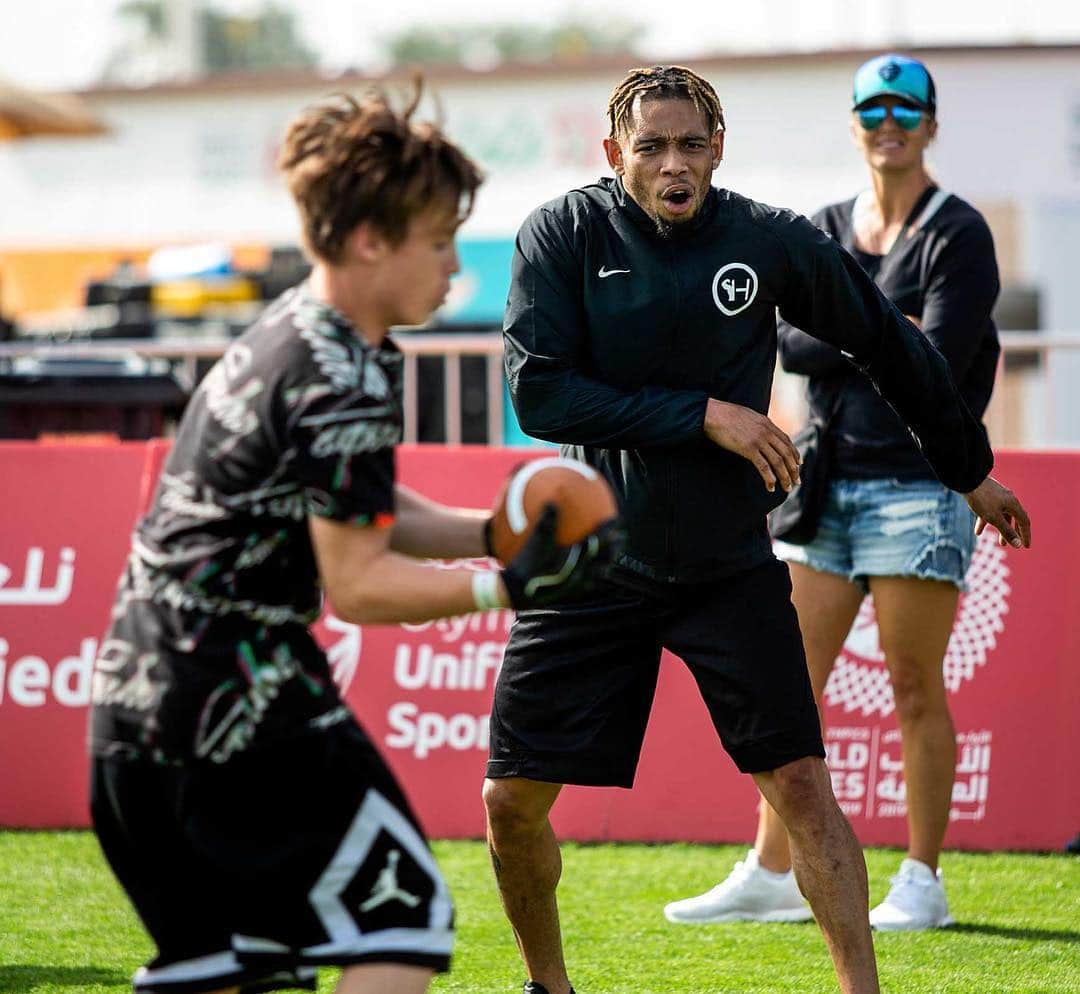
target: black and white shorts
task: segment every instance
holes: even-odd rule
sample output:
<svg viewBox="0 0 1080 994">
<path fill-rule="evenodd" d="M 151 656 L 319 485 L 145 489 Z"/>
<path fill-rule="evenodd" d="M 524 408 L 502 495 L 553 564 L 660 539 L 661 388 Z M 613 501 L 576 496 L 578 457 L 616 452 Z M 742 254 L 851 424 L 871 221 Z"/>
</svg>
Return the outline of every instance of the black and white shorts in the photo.
<svg viewBox="0 0 1080 994">
<path fill-rule="evenodd" d="M 391 773 L 359 727 L 349 721 L 314 734 L 249 752 L 219 767 L 207 764 L 171 767 L 97 757 L 92 767 L 91 804 L 94 827 L 106 857 L 160 951 L 158 956 L 134 975 L 136 994 L 194 994 L 238 985 L 245 994 L 294 987 L 315 990 L 316 966 L 380 962 L 448 970 L 453 943 L 453 907 L 445 884 L 419 826 Z"/>
<path fill-rule="evenodd" d="M 766 772 L 805 756 L 824 756 L 819 718 L 811 688 L 787 565 L 771 557 L 760 565 L 718 580 L 693 584 L 662 584 L 617 573 L 586 600 L 552 609 L 519 612 L 512 629 L 496 687 L 490 727 L 489 778 L 519 777 L 552 783 L 632 787 L 652 704 L 663 648 L 680 657 L 692 672 L 723 745 L 742 773 Z"/>
</svg>

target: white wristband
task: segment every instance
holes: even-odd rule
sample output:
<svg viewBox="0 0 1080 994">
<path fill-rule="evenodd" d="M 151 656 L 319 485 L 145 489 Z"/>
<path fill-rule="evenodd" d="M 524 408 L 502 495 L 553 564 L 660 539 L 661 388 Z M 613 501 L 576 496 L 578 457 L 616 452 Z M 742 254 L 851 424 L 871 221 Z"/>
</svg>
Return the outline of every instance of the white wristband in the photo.
<svg viewBox="0 0 1080 994">
<path fill-rule="evenodd" d="M 493 570 L 473 572 L 471 584 L 476 609 L 481 611 L 499 609 L 503 606 L 500 600 L 498 587 L 499 583 L 499 573 Z"/>
</svg>

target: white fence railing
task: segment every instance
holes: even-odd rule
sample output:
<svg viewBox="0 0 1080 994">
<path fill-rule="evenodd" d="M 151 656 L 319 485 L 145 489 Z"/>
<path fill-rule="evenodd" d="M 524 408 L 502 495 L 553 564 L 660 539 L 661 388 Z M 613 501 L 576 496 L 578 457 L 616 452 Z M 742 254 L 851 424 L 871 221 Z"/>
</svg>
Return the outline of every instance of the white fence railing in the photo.
<svg viewBox="0 0 1080 994">
<path fill-rule="evenodd" d="M 462 392 L 461 359 L 470 355 L 486 358 L 486 389 L 487 439 L 493 444 L 501 444 L 504 438 L 504 411 L 502 369 L 502 333 L 431 333 L 394 334 L 393 339 L 404 355 L 404 441 L 416 442 L 418 433 L 418 359 L 422 356 L 443 356 L 445 372 L 444 388 L 445 438 L 446 444 L 459 444 L 462 439 Z M 199 362 L 218 359 L 230 343 L 230 339 L 215 338 L 107 339 L 87 341 L 45 342 L 28 340 L 0 343 L 0 360 L 28 357 L 36 359 L 104 359 L 134 355 L 147 359 L 161 359 L 170 361 L 183 385 L 190 390 L 198 380 Z"/>
<path fill-rule="evenodd" d="M 986 417 L 991 436 L 997 443 L 1031 445 L 1063 444 L 1080 445 L 1080 331 L 1012 331 L 1000 333 L 1004 356 L 1034 355 L 1036 361 L 1015 375 L 1005 369 Z M 504 401 L 501 333 L 494 331 L 471 333 L 445 332 L 399 333 L 392 336 L 404 355 L 405 441 L 418 440 L 418 361 L 421 356 L 443 357 L 444 387 L 445 442 L 458 445 L 462 438 L 462 358 L 474 355 L 486 359 L 485 381 L 487 440 L 494 445 L 504 441 Z M 171 338 L 50 342 L 26 340 L 0 343 L 0 360 L 33 357 L 39 359 L 77 359 L 131 356 L 169 360 L 186 388 L 195 385 L 199 362 L 218 358 L 231 341 L 225 338 Z M 1032 427 L 1016 426 L 1020 417 L 1033 423 Z"/>
</svg>

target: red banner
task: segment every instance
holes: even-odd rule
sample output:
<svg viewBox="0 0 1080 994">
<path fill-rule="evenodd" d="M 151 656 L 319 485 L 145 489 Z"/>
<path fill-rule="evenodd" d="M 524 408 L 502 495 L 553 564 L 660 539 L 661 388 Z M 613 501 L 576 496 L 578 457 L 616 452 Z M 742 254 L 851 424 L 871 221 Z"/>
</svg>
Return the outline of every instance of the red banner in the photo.
<svg viewBox="0 0 1080 994">
<path fill-rule="evenodd" d="M 1080 529 L 1063 495 L 1080 492 L 1080 455 L 1004 453 L 995 472 L 1022 496 L 1035 522 L 1035 549 L 1020 554 L 984 540 L 978 548 L 944 665 L 959 741 L 949 846 L 978 849 L 1057 849 L 1080 828 L 1080 779 L 1069 766 L 1080 750 L 1080 731 L 1075 720 L 1080 702 L 1080 636 L 1072 622 L 1080 586 Z M 16 826 L 86 825 L 84 724 L 91 666 L 128 543 L 130 527 L 164 456 L 162 443 L 89 449 L 0 444 L 0 471 L 8 482 L 0 545 L 0 824 Z M 478 837 L 484 832 L 480 789 L 486 754 L 490 700 L 511 618 L 504 611 L 416 625 L 360 628 L 326 616 L 317 629 L 348 700 L 401 779 L 430 833 L 437 837 Z M 750 841 L 754 830 L 756 795 L 751 780 L 738 774 L 717 741 L 694 684 L 677 658 L 666 656 L 635 790 L 567 788 L 552 816 L 560 836 L 576 839 Z M 827 690 L 827 750 L 836 795 L 864 843 L 903 844 L 905 800 L 895 713 L 870 602 L 864 605 Z M 399 462 L 401 480 L 438 499 L 474 507 L 489 505 L 508 469 L 537 451 L 404 447 Z"/>
<path fill-rule="evenodd" d="M 157 473 L 145 443 L 74 447 L 3 442 L 0 446 L 0 477 L 4 482 L 3 516 L 0 520 L 0 824 L 10 826 L 80 826 L 87 823 L 86 787 L 86 721 L 93 664 L 128 548 L 132 525 Z"/>
</svg>

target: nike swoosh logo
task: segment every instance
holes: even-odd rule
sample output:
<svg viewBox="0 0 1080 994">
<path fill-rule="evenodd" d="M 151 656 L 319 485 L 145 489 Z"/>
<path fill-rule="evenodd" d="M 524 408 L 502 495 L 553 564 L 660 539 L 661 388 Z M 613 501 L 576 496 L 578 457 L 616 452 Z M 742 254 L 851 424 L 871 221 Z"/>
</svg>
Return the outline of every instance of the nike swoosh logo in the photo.
<svg viewBox="0 0 1080 994">
<path fill-rule="evenodd" d="M 598 272 L 599 278 L 603 279 L 613 275 L 630 273 L 630 269 L 616 269 L 608 270 L 604 267 L 602 265 Z"/>
</svg>

